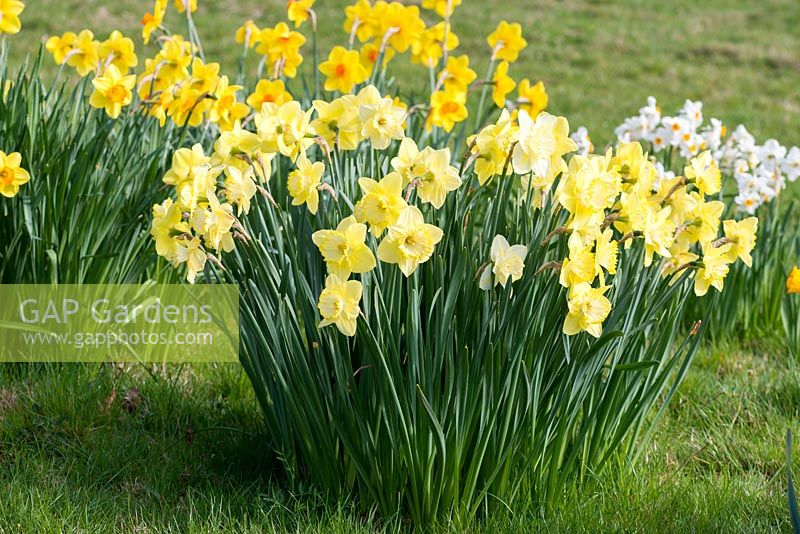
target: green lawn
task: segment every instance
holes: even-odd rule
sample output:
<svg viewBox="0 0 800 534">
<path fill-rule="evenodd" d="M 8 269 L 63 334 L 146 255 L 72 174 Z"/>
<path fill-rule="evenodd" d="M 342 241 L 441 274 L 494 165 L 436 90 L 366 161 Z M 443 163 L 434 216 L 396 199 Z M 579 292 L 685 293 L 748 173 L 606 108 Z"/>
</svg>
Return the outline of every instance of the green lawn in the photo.
<svg viewBox="0 0 800 534">
<path fill-rule="evenodd" d="M 282 473 L 279 460 L 271 455 L 258 408 L 245 374 L 235 365 L 155 368 L 103 365 L 0 365 L 0 532 L 118 531 L 350 531 L 401 530 L 403 523 L 382 521 L 351 503 L 334 503 L 310 487 L 292 487 Z M 654 94 L 668 113 L 688 98 L 704 100 L 707 112 L 732 124 L 743 122 L 761 139 L 776 137 L 786 144 L 800 144 L 800 99 L 796 88 L 800 74 L 800 5 L 794 0 L 735 1 L 731 0 L 642 2 L 637 0 L 503 2 L 503 10 L 488 11 L 486 2 L 467 0 L 453 21 L 464 53 L 469 53 L 482 73 L 488 54 L 485 36 L 502 17 L 522 22 L 529 44 L 511 75 L 546 80 L 551 97 L 551 111 L 568 115 L 572 125 L 587 124 L 597 143 L 610 141 L 613 127 Z M 524 531 L 745 532 L 789 529 L 783 437 L 788 427 L 800 432 L 800 370 L 776 341 L 705 347 L 668 410 L 643 463 L 621 479 L 592 481 L 564 497 L 564 504 L 543 519 L 535 509 L 497 515 L 474 526 L 474 531 Z M 150 3 L 139 0 L 30 0 L 23 16 L 24 32 L 12 38 L 12 65 L 35 50 L 43 35 L 90 28 L 103 37 L 114 27 L 138 35 L 138 20 Z M 282 19 L 284 0 L 202 1 L 196 18 L 209 55 L 232 73 L 239 51 L 233 44 L 233 30 L 249 17 L 262 26 Z M 319 0 L 322 50 L 346 39 L 341 30 L 344 1 Z M 420 77 L 420 71 L 398 64 L 401 85 Z M 171 27 L 180 29 L 180 21 L 172 14 Z"/>
<path fill-rule="evenodd" d="M 800 4 L 794 0 L 706 0 L 674 0 L 655 2 L 636 0 L 567 1 L 543 0 L 497 2 L 503 9 L 492 8 L 484 2 L 465 0 L 453 19 L 453 26 L 462 41 L 458 52 L 469 54 L 479 73 L 484 73 L 489 53 L 485 38 L 501 18 L 520 22 L 529 44 L 509 73 L 515 78 L 544 79 L 551 96 L 551 111 L 566 115 L 574 127 L 586 124 L 598 145 L 611 140 L 613 128 L 626 116 L 635 113 L 649 94 L 659 98 L 665 113 L 674 113 L 686 98 L 704 100 L 706 116 L 717 116 L 730 126 L 742 122 L 761 140 L 774 136 L 785 144 L 800 144 L 800 101 L 795 97 L 800 67 Z M 24 32 L 12 38 L 14 60 L 34 51 L 43 36 L 87 28 L 104 38 L 113 28 L 138 37 L 142 13 L 152 8 L 150 0 L 32 0 L 23 16 Z M 227 72 L 233 72 L 240 52 L 233 40 L 234 30 L 250 17 L 263 27 L 284 20 L 285 0 L 240 0 L 220 2 L 202 1 L 196 19 L 209 59 L 219 60 Z M 318 1 L 322 50 L 325 55 L 333 44 L 345 44 L 343 0 Z M 393 69 L 406 88 L 412 79 L 427 80 L 427 72 L 399 63 Z M 167 24 L 175 31 L 184 31 L 184 21 L 172 10 Z M 307 60 L 310 64 L 310 45 L 306 45 Z"/>
</svg>

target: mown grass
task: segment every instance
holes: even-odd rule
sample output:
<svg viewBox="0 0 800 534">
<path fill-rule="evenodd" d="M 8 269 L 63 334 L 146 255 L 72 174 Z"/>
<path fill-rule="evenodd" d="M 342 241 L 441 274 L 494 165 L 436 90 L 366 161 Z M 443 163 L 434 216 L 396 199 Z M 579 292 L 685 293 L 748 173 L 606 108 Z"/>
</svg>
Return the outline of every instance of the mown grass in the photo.
<svg viewBox="0 0 800 534">
<path fill-rule="evenodd" d="M 517 80 L 526 77 L 545 80 L 551 97 L 551 111 L 566 115 L 574 127 L 586 124 L 598 145 L 611 141 L 613 128 L 642 105 L 649 94 L 659 98 L 665 113 L 674 113 L 686 98 L 704 100 L 706 114 L 719 117 L 727 124 L 745 123 L 760 140 L 775 136 L 785 144 L 800 144 L 800 101 L 795 97 L 800 63 L 800 47 L 796 30 L 800 23 L 800 4 L 794 0 L 733 1 L 729 0 L 642 2 L 638 0 L 537 0 L 491 4 L 467 0 L 454 16 L 453 27 L 462 40 L 458 53 L 468 53 L 479 74 L 484 72 L 489 53 L 485 38 L 501 18 L 521 22 L 529 45 L 510 72 Z M 137 0 L 31 0 L 23 18 L 24 32 L 13 38 L 12 62 L 35 49 L 44 36 L 88 28 L 103 38 L 114 28 L 138 37 L 140 30 L 139 19 L 152 2 Z M 249 17 L 263 27 L 284 20 L 285 0 L 237 0 L 233 2 L 201 2 L 196 18 L 209 60 L 219 60 L 227 72 L 234 73 L 240 50 L 233 40 L 234 30 Z M 316 3 L 320 21 L 320 47 L 324 56 L 332 45 L 347 42 L 342 29 L 346 0 L 327 0 Z M 427 72 L 399 61 L 392 70 L 407 90 L 427 81 Z M 173 11 L 166 23 L 175 31 L 184 31 L 184 21 Z M 307 68 L 310 63 L 310 42 L 305 46 Z"/>
<path fill-rule="evenodd" d="M 0 532 L 118 529 L 124 531 L 351 531 L 402 530 L 408 526 L 400 521 L 382 521 L 353 503 L 334 503 L 310 487 L 290 485 L 270 449 L 247 379 L 237 366 L 147 368 L 107 365 L 3 366 L 0 373 Z M 789 362 L 783 349 L 761 343 L 746 347 L 727 346 L 703 350 L 663 422 L 642 464 L 620 479 L 598 478 L 566 494 L 562 505 L 543 516 L 534 509 L 495 514 L 473 525 L 474 531 L 530 531 L 531 527 L 550 531 L 719 532 L 788 530 L 784 445 L 785 429 L 796 426 L 800 401 L 800 369 Z M 800 455 L 795 456 L 795 470 L 800 469 Z M 448 530 L 444 523 L 434 530 Z"/>
<path fill-rule="evenodd" d="M 350 531 L 401 530 L 408 526 L 398 521 L 381 521 L 354 503 L 334 503 L 310 487 L 290 485 L 271 450 L 250 386 L 239 366 L 175 367 L 151 369 L 106 365 L 0 366 L 0 532 L 81 530 L 92 531 Z M 703 99 L 707 112 L 732 123 L 743 122 L 761 138 L 775 137 L 788 144 L 800 144 L 800 105 L 795 88 L 800 68 L 800 48 L 796 38 L 800 9 L 794 0 L 641 3 L 634 0 L 505 2 L 501 13 L 473 0 L 466 0 L 453 25 L 462 39 L 461 51 L 477 59 L 480 73 L 488 53 L 483 37 L 501 17 L 521 21 L 530 44 L 511 73 L 547 81 L 554 112 L 567 114 L 573 125 L 586 124 L 600 143 L 609 141 L 613 126 L 636 109 L 649 93 L 658 96 L 666 112 L 680 105 L 684 98 Z M 664 418 L 644 462 L 617 481 L 601 478 L 567 494 L 561 506 L 542 517 L 535 509 L 498 514 L 473 526 L 475 531 L 619 531 L 652 532 L 789 530 L 785 488 L 784 432 L 795 427 L 800 406 L 800 372 L 777 343 L 769 342 L 705 347 Z M 102 37 L 113 28 L 138 33 L 138 20 L 145 8 L 141 1 L 30 0 L 23 18 L 24 32 L 12 38 L 12 68 L 37 47 L 43 35 L 89 27 Z M 202 1 L 197 19 L 209 58 L 218 58 L 230 73 L 240 52 L 233 45 L 232 32 L 246 17 L 266 26 L 284 17 L 282 0 L 240 0 L 226 3 Z M 322 50 L 345 38 L 340 30 L 344 1 L 326 1 L 320 3 Z M 407 66 L 398 65 L 402 85 L 419 76 Z"/>
</svg>

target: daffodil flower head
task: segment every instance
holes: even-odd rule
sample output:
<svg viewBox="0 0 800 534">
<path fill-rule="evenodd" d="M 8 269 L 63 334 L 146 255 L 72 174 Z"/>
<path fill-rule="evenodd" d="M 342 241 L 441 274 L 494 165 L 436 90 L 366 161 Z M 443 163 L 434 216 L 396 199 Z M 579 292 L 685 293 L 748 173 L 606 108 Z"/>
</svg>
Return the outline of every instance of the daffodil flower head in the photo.
<svg viewBox="0 0 800 534">
<path fill-rule="evenodd" d="M 407 204 L 402 195 L 403 179 L 399 173 L 391 172 L 378 182 L 372 179 L 364 177 L 360 178 L 358 182 L 363 194 L 361 198 L 355 206 L 354 213 L 358 222 L 365 222 L 369 223 L 369 229 L 373 236 L 378 237 L 383 233 L 385 229 L 395 224 L 407 206 Z"/>
<path fill-rule="evenodd" d="M 605 294 L 611 286 L 602 286 L 596 289 L 587 283 L 579 283 L 571 289 L 568 300 L 568 312 L 563 327 L 564 334 L 571 336 L 585 331 L 595 338 L 599 338 L 602 334 L 602 325 L 611 310 L 611 304 Z"/>
<path fill-rule="evenodd" d="M 360 312 L 359 303 L 361 299 L 363 289 L 360 281 L 352 280 L 342 280 L 333 273 L 326 277 L 325 286 L 320 295 L 318 302 L 318 309 L 322 318 L 319 324 L 320 328 L 333 324 L 344 336 L 352 336 L 356 334 L 358 316 Z"/>
<path fill-rule="evenodd" d="M 451 153 L 449 148 L 435 150 L 427 146 L 420 154 L 417 167 L 421 167 L 420 176 L 415 179 L 417 183 L 416 190 L 418 198 L 425 203 L 429 203 L 436 209 L 441 208 L 445 201 L 447 193 L 456 189 L 461 186 L 462 182 L 457 169 L 450 164 Z"/>
<path fill-rule="evenodd" d="M 343 280 L 348 279 L 351 273 L 365 273 L 375 268 L 377 262 L 370 249 L 365 242 L 367 231 L 366 225 L 357 222 L 355 216 L 349 216 L 341 221 L 335 230 L 320 230 L 312 234 L 312 240 L 318 247 L 325 261 L 329 272 Z"/>
<path fill-rule="evenodd" d="M 511 246 L 504 236 L 498 234 L 492 241 L 491 250 L 491 264 L 485 268 L 481 275 L 479 284 L 481 289 L 489 290 L 495 285 L 501 285 L 504 289 L 509 280 L 515 282 L 522 278 L 524 267 L 524 261 L 527 255 L 527 247 L 519 244 Z"/>
<path fill-rule="evenodd" d="M 287 181 L 287 188 L 292 200 L 292 205 L 296 206 L 306 204 L 309 211 L 313 214 L 317 213 L 319 202 L 319 193 L 318 188 L 325 170 L 325 165 L 321 162 L 317 162 L 311 163 L 303 153 L 296 162 L 297 168 L 289 174 Z"/>
<path fill-rule="evenodd" d="M 324 87 L 326 91 L 339 91 L 343 93 L 348 93 L 358 84 L 365 82 L 369 78 L 369 73 L 364 65 L 361 63 L 358 51 L 352 50 L 348 50 L 341 46 L 335 46 L 331 51 L 327 60 L 323 62 L 319 65 L 320 72 L 326 76 Z"/>
<path fill-rule="evenodd" d="M 358 110 L 359 117 L 362 127 L 361 133 L 363 137 L 369 139 L 375 149 L 385 150 L 393 139 L 401 140 L 404 136 L 404 124 L 407 114 L 405 109 L 396 105 L 392 99 L 387 97 L 381 97 L 374 86 L 369 86 L 359 93 L 360 104 Z M 373 96 L 378 94 L 378 100 Z"/>
<path fill-rule="evenodd" d="M 748 267 L 752 267 L 752 258 L 751 253 L 755 246 L 756 242 L 758 223 L 758 218 L 754 217 L 750 217 L 740 221 L 730 220 L 723 221 L 723 227 L 726 241 L 730 242 L 732 245 L 729 252 L 731 261 L 739 259 Z"/>
<path fill-rule="evenodd" d="M 712 195 L 718 193 L 721 187 L 721 173 L 710 151 L 706 151 L 693 158 L 683 171 L 689 183 L 694 183 L 703 195 Z"/>
<path fill-rule="evenodd" d="M 21 29 L 21 22 L 19 16 L 25 8 L 24 3 L 19 0 L 0 0 L 0 35 L 7 34 L 12 35 L 18 33 Z"/>
<path fill-rule="evenodd" d="M 786 285 L 786 290 L 788 294 L 800 294 L 800 269 L 796 265 L 792 270 L 787 278 Z"/>
<path fill-rule="evenodd" d="M 702 245 L 703 254 L 702 259 L 702 266 L 696 271 L 694 289 L 696 296 L 704 296 L 710 287 L 714 287 L 719 291 L 723 291 L 724 280 L 729 272 L 731 242 L 717 247 L 711 241 Z"/>
<path fill-rule="evenodd" d="M 13 197 L 18 193 L 20 186 L 25 184 L 30 180 L 30 176 L 28 172 L 20 166 L 22 159 L 21 154 L 16 152 L 8 154 L 0 150 L 0 195 L 9 198 Z"/>
<path fill-rule="evenodd" d="M 387 235 L 381 242 L 377 251 L 378 258 L 383 262 L 397 264 L 400 269 L 406 277 L 411 276 L 420 264 L 428 260 L 432 255 L 436 246 L 441 240 L 444 232 L 439 228 L 433 225 L 425 223 L 423 216 L 419 209 L 414 206 L 407 206 L 402 212 L 394 225 L 390 227 Z"/>
</svg>

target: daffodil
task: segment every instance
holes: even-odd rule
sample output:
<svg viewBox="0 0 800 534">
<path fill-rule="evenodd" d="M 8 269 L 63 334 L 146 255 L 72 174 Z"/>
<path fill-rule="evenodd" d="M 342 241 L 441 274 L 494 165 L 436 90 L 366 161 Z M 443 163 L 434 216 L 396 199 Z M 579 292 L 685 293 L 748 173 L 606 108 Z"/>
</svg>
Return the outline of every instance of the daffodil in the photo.
<svg viewBox="0 0 800 534">
<path fill-rule="evenodd" d="M 365 177 L 360 178 L 358 182 L 363 194 L 354 209 L 354 214 L 359 222 L 365 222 L 369 223 L 369 229 L 373 236 L 378 237 L 383 233 L 385 229 L 395 224 L 407 205 L 402 195 L 403 179 L 399 173 L 391 172 L 385 176 L 379 182 Z"/>
<path fill-rule="evenodd" d="M 671 208 L 665 207 L 658 211 L 651 209 L 647 209 L 643 221 L 643 226 L 642 231 L 645 244 L 645 259 L 644 263 L 645 267 L 649 267 L 652 263 L 653 255 L 656 253 L 663 257 L 670 257 L 669 250 L 673 243 L 675 229 L 670 219 Z"/>
<path fill-rule="evenodd" d="M 369 72 L 373 71 L 377 62 L 381 56 L 380 45 L 373 43 L 367 43 L 359 50 L 359 57 L 362 64 Z M 386 48 L 383 52 L 383 58 L 381 64 L 381 68 L 385 68 L 388 63 L 395 55 L 395 51 L 391 48 Z"/>
<path fill-rule="evenodd" d="M 443 84 L 445 91 L 451 90 L 456 91 L 466 92 L 472 82 L 476 79 L 477 75 L 469 66 L 469 56 L 465 54 L 460 56 L 449 56 L 446 63 L 439 75 L 440 84 Z"/>
<path fill-rule="evenodd" d="M 436 209 L 441 208 L 445 201 L 447 193 L 456 189 L 461 186 L 462 182 L 457 169 L 450 164 L 451 155 L 449 148 L 435 150 L 427 146 L 420 154 L 420 160 L 417 166 L 419 175 L 415 178 L 417 195 L 421 202 L 429 203 Z"/>
<path fill-rule="evenodd" d="M 311 125 L 318 136 L 323 137 L 330 147 L 337 145 L 340 150 L 354 150 L 361 140 L 361 127 L 357 111 L 358 107 L 357 98 L 353 95 L 345 95 L 330 102 L 315 100 L 313 105 L 318 117 L 312 121 Z"/>
<path fill-rule="evenodd" d="M 136 83 L 136 75 L 131 75 L 123 76 L 112 62 L 105 70 L 102 76 L 96 77 L 92 82 L 94 89 L 89 101 L 91 106 L 100 109 L 105 109 L 106 113 L 112 118 L 116 119 L 120 114 L 123 107 L 131 103 L 133 97 L 132 90 Z"/>
<path fill-rule="evenodd" d="M 379 30 L 374 8 L 368 0 L 357 0 L 354 4 L 346 7 L 345 12 L 346 19 L 344 25 L 344 31 L 348 34 L 354 34 L 360 42 L 365 42 L 371 38 L 376 36 Z"/>
<path fill-rule="evenodd" d="M 94 34 L 89 30 L 83 30 L 77 35 L 70 51 L 67 55 L 67 64 L 75 68 L 80 76 L 84 76 L 96 70 L 99 64 L 99 56 L 98 52 L 100 43 L 94 39 Z"/>
<path fill-rule="evenodd" d="M 419 63 L 429 68 L 433 68 L 437 65 L 444 54 L 445 47 L 448 52 L 455 49 L 459 43 L 458 38 L 449 25 L 446 26 L 444 22 L 439 23 L 424 30 L 417 39 L 413 41 L 411 49 L 411 59 L 413 63 Z"/>
<path fill-rule="evenodd" d="M 434 10 L 440 17 L 447 17 L 451 16 L 455 8 L 461 4 L 461 0 L 422 0 L 422 8 L 425 9 Z"/>
<path fill-rule="evenodd" d="M 153 219 L 150 233 L 154 240 L 157 254 L 165 258 L 172 263 L 176 263 L 177 249 L 176 247 L 177 243 L 175 237 L 183 233 L 188 233 L 190 229 L 187 223 L 183 222 L 183 213 L 178 204 L 174 203 L 171 198 L 167 198 L 160 204 L 155 204 L 152 208 Z"/>
<path fill-rule="evenodd" d="M 570 292 L 568 303 L 568 313 L 563 326 L 563 332 L 567 335 L 575 335 L 584 330 L 596 339 L 602 335 L 602 325 L 611 310 L 611 304 L 605 294 L 611 286 L 602 286 L 594 289 L 588 282 L 574 286 Z"/>
<path fill-rule="evenodd" d="M 796 265 L 792 270 L 787 278 L 786 285 L 786 290 L 788 294 L 796 294 L 800 293 L 800 269 Z"/>
<path fill-rule="evenodd" d="M 522 276 L 524 268 L 524 261 L 527 255 L 527 247 L 519 244 L 511 246 L 504 236 L 497 234 L 493 240 L 490 252 L 491 264 L 485 268 L 481 275 L 479 284 L 482 290 L 490 290 L 493 286 L 498 284 L 505 288 L 509 280 L 516 283 Z"/>
<path fill-rule="evenodd" d="M 148 12 L 141 18 L 142 30 L 142 37 L 145 44 L 148 44 L 153 32 L 162 25 L 164 16 L 166 12 L 167 0 L 155 0 L 154 8 L 152 13 Z"/>
<path fill-rule="evenodd" d="M 311 17 L 311 9 L 314 3 L 314 0 L 289 0 L 287 3 L 287 18 L 295 24 L 295 27 L 299 27 Z"/>
<path fill-rule="evenodd" d="M 292 205 L 296 206 L 306 204 L 309 211 L 313 214 L 317 213 L 319 201 L 319 193 L 318 188 L 325 170 L 325 165 L 321 162 L 317 162 L 311 163 L 304 154 L 297 159 L 297 169 L 291 172 L 288 177 L 287 184 L 287 188 L 289 193 L 292 198 Z"/>
<path fill-rule="evenodd" d="M 0 0 L 0 35 L 5 34 L 15 34 L 19 32 L 21 28 L 21 22 L 19 16 L 25 8 L 25 5 L 20 0 Z"/>
<path fill-rule="evenodd" d="M 377 251 L 378 258 L 385 263 L 397 264 L 403 274 L 407 277 L 411 276 L 420 264 L 428 260 L 432 255 L 436 246 L 441 240 L 444 232 L 439 228 L 433 225 L 425 223 L 423 216 L 419 209 L 414 206 L 407 206 L 401 213 L 395 224 L 390 227 L 386 236 L 381 242 Z"/>
<path fill-rule="evenodd" d="M 724 280 L 729 271 L 731 242 L 718 247 L 711 243 L 707 243 L 702 246 L 703 252 L 702 260 L 702 265 L 696 272 L 694 289 L 696 296 L 701 296 L 705 295 L 710 287 L 714 287 L 719 291 L 723 291 Z"/>
<path fill-rule="evenodd" d="M 235 35 L 235 41 L 249 48 L 253 48 L 260 43 L 261 33 L 261 29 L 255 24 L 253 20 L 247 20 L 244 24 L 237 29 Z"/>
<path fill-rule="evenodd" d="M 121 32 L 114 30 L 107 39 L 100 44 L 99 49 L 99 53 L 100 63 L 104 65 L 113 64 L 122 74 L 126 73 L 133 67 L 138 66 L 138 59 L 135 53 L 135 47 L 133 42 L 130 38 L 122 36 Z"/>
<path fill-rule="evenodd" d="M 527 78 L 520 81 L 518 88 L 518 96 L 517 103 L 520 109 L 526 110 L 533 119 L 545 110 L 548 104 L 548 96 L 544 84 L 541 80 L 532 86 L 530 82 Z"/>
<path fill-rule="evenodd" d="M 196 144 L 191 148 L 181 148 L 175 151 L 172 157 L 172 165 L 163 178 L 164 183 L 175 187 L 179 204 L 185 211 L 192 211 L 197 205 L 201 197 L 210 189 L 214 188 L 217 173 L 212 171 L 210 164 L 210 158 L 204 154 L 201 144 Z"/>
<path fill-rule="evenodd" d="M 325 81 L 324 87 L 326 91 L 339 91 L 343 93 L 349 93 L 355 85 L 362 83 L 368 79 L 369 73 L 360 61 L 360 57 L 358 52 L 354 50 L 348 50 L 341 46 L 335 46 L 331 51 L 327 60 L 323 62 L 319 65 L 319 70 L 327 77 Z"/>
<path fill-rule="evenodd" d="M 232 166 L 228 166 L 225 170 L 225 190 L 227 200 L 238 207 L 238 214 L 248 213 L 250 209 L 250 202 L 257 190 L 253 177 L 252 167 L 243 173 L 239 168 Z"/>
<path fill-rule="evenodd" d="M 275 69 L 274 75 L 275 79 L 282 75 L 291 78 L 296 77 L 297 69 L 304 59 L 299 51 L 301 47 L 305 42 L 305 37 L 298 32 L 290 30 L 286 22 L 280 22 L 275 27 L 262 29 L 258 38 L 259 42 L 256 52 L 264 56 L 271 68 Z"/>
<path fill-rule="evenodd" d="M 361 103 L 358 109 L 359 118 L 362 125 L 361 135 L 370 140 L 374 148 L 381 150 L 386 149 L 393 139 L 402 139 L 404 135 L 404 122 L 406 118 L 406 110 L 396 105 L 391 98 L 382 97 L 373 86 L 368 86 L 361 93 L 368 92 L 363 96 L 359 92 L 359 99 L 369 98 L 374 103 Z M 377 101 L 374 100 L 374 94 L 378 97 Z"/>
<path fill-rule="evenodd" d="M 236 220 L 233 214 L 233 208 L 229 203 L 220 201 L 212 188 L 205 193 L 206 205 L 196 207 L 192 212 L 190 220 L 192 228 L 196 234 L 202 236 L 205 247 L 212 249 L 219 253 L 220 251 L 231 252 L 235 247 L 231 231 Z"/>
<path fill-rule="evenodd" d="M 197 273 L 202 272 L 205 266 L 207 258 L 207 254 L 203 248 L 200 240 L 197 236 L 192 238 L 176 239 L 175 246 L 175 254 L 174 259 L 176 264 L 181 264 L 185 263 L 187 267 L 187 281 L 193 284 L 195 282 Z"/>
<path fill-rule="evenodd" d="M 230 85 L 227 76 L 223 75 L 220 79 L 214 92 L 214 99 L 212 103 L 209 116 L 210 121 L 218 125 L 221 131 L 230 131 L 236 122 L 247 116 L 250 108 L 245 104 L 237 100 L 237 94 L 243 87 L 239 85 Z"/>
<path fill-rule="evenodd" d="M 198 0 L 174 0 L 174 4 L 178 12 L 183 13 L 187 10 L 192 13 L 196 12 L 198 5 Z"/>
<path fill-rule="evenodd" d="M 569 256 L 562 263 L 559 282 L 564 287 L 571 288 L 581 284 L 591 284 L 596 277 L 596 262 L 595 255 L 592 250 L 592 245 L 573 241 L 569 245 Z"/>
<path fill-rule="evenodd" d="M 493 51 L 493 57 L 500 60 L 504 60 L 514 63 L 518 58 L 519 52 L 527 46 L 527 42 L 522 36 L 522 29 L 520 23 L 514 23 L 510 24 L 505 21 L 501 21 L 495 30 L 487 37 L 487 42 Z"/>
<path fill-rule="evenodd" d="M 516 86 L 516 84 L 512 78 L 508 76 L 509 63 L 506 61 L 502 61 L 495 70 L 492 82 L 493 86 L 492 97 L 494 103 L 501 109 L 505 107 L 506 97 Z"/>
<path fill-rule="evenodd" d="M 319 328 L 334 324 L 343 335 L 350 336 L 356 335 L 357 319 L 360 312 L 359 304 L 363 291 L 361 282 L 354 280 L 344 281 L 332 273 L 326 279 L 325 287 L 321 292 L 318 302 L 318 307 L 322 320 L 319 324 Z"/>
<path fill-rule="evenodd" d="M 20 186 L 26 184 L 30 179 L 30 175 L 25 169 L 21 168 L 21 154 L 16 152 L 7 154 L 0 150 L 0 194 L 8 198 L 13 197 L 18 193 Z"/>
<path fill-rule="evenodd" d="M 254 119 L 258 135 L 264 144 L 266 150 L 273 152 L 278 152 L 293 160 L 303 153 L 312 145 L 315 132 L 310 123 L 310 118 L 313 110 L 304 111 L 298 101 L 290 101 L 279 106 L 272 103 L 264 103 L 259 111 L 255 114 Z"/>
<path fill-rule="evenodd" d="M 420 17 L 419 8 L 415 6 L 406 6 L 398 2 L 392 2 L 379 8 L 376 3 L 375 8 L 381 11 L 375 18 L 379 26 L 378 33 L 382 39 L 388 35 L 388 44 L 398 52 L 403 53 L 417 40 L 425 29 L 425 24 Z"/>
<path fill-rule="evenodd" d="M 713 159 L 710 151 L 706 151 L 693 158 L 690 162 L 684 169 L 684 173 L 688 181 L 695 184 L 701 193 L 705 195 L 712 195 L 718 193 L 721 187 L 721 173 L 716 163 Z"/>
<path fill-rule="evenodd" d="M 756 240 L 758 224 L 758 218 L 754 217 L 750 217 L 740 221 L 730 220 L 723 221 L 723 227 L 725 236 L 725 240 L 731 243 L 729 260 L 734 261 L 740 258 L 746 266 L 751 267 L 752 263 L 751 253 L 756 244 Z"/>
<path fill-rule="evenodd" d="M 56 64 L 61 65 L 65 63 L 70 53 L 75 48 L 75 44 L 77 40 L 77 34 L 69 31 L 60 36 L 53 35 L 46 41 L 45 46 L 46 50 L 51 53 Z"/>
<path fill-rule="evenodd" d="M 446 132 L 450 132 L 456 124 L 465 120 L 468 116 L 468 111 L 466 107 L 466 92 L 459 90 L 449 89 L 451 90 L 438 91 L 434 92 L 431 97 L 431 109 L 426 126 L 429 130 L 433 126 L 437 126 L 443 128 Z"/>
<path fill-rule="evenodd" d="M 287 91 L 283 80 L 269 80 L 261 79 L 256 85 L 254 92 L 247 97 L 246 102 L 254 110 L 259 111 L 264 103 L 273 103 L 279 106 L 285 103 L 293 100 L 292 95 Z"/>
<path fill-rule="evenodd" d="M 503 109 L 496 123 L 487 125 L 476 135 L 467 140 L 472 148 L 471 152 L 475 162 L 474 167 L 479 183 L 483 185 L 496 175 L 502 172 L 503 168 L 506 164 L 512 146 L 517 139 L 518 129 L 512 120 L 507 109 Z"/>
<path fill-rule="evenodd" d="M 514 171 L 521 176 L 532 172 L 535 176 L 544 176 L 548 174 L 551 158 L 556 148 L 556 141 L 554 133 L 556 117 L 543 112 L 534 120 L 525 110 L 521 110 L 518 115 L 519 123 L 519 140 L 513 151 L 512 160 Z"/>
<path fill-rule="evenodd" d="M 341 221 L 335 230 L 320 230 L 312 234 L 312 240 L 318 247 L 326 263 L 329 273 L 334 274 L 343 280 L 348 279 L 351 273 L 365 273 L 375 268 L 376 262 L 372 252 L 365 242 L 367 230 L 366 224 L 358 223 L 354 216 L 349 216 Z"/>
</svg>

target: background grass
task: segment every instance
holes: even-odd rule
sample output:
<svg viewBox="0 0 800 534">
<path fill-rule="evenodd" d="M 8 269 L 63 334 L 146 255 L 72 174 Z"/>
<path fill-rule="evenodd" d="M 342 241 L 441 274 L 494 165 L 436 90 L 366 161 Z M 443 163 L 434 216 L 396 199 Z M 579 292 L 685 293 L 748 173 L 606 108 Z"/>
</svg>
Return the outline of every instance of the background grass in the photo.
<svg viewBox="0 0 800 534">
<path fill-rule="evenodd" d="M 383 523 L 351 503 L 332 503 L 309 487 L 290 487 L 273 456 L 248 381 L 238 366 L 144 368 L 139 366 L 87 365 L 0 366 L 0 532 L 80 530 L 169 531 L 349 531 L 398 530 L 405 525 L 391 521 Z M 546 80 L 551 96 L 551 111 L 568 115 L 572 125 L 587 124 L 598 144 L 610 141 L 612 128 L 653 94 L 669 113 L 687 98 L 704 100 L 707 112 L 732 124 L 743 122 L 760 138 L 776 137 L 786 144 L 800 144 L 800 100 L 796 88 L 800 75 L 800 7 L 795 0 L 642 2 L 633 0 L 503 2 L 501 10 L 475 0 L 466 0 L 453 21 L 464 53 L 469 53 L 482 73 L 488 54 L 484 38 L 501 17 L 522 22 L 529 44 L 511 74 Z M 786 428 L 796 425 L 800 403 L 800 372 L 777 343 L 763 342 L 704 348 L 670 408 L 642 465 L 622 479 L 594 481 L 566 496 L 563 505 L 543 519 L 533 510 L 495 516 L 474 530 L 623 531 L 651 532 L 788 530 L 783 443 Z M 90 28 L 103 37 L 114 27 L 138 35 L 138 19 L 150 3 L 137 0 L 30 0 L 23 18 L 24 32 L 12 38 L 12 66 L 35 51 L 43 35 Z M 283 18 L 283 0 L 202 1 L 197 19 L 209 59 L 217 59 L 232 73 L 239 51 L 233 43 L 233 30 L 249 17 L 266 26 Z M 344 1 L 319 1 L 322 51 L 345 39 L 341 29 Z M 398 63 L 396 72 L 404 88 L 412 89 L 420 71 Z M 173 13 L 170 26 L 179 30 L 181 22 Z"/>
<path fill-rule="evenodd" d="M 795 0 L 684 0 L 655 1 L 631 0 L 531 0 L 488 3 L 475 0 L 465 0 L 454 16 L 453 27 L 462 41 L 458 53 L 468 53 L 478 74 L 484 73 L 489 53 L 485 38 L 501 19 L 521 22 L 529 44 L 509 73 L 515 78 L 544 79 L 551 97 L 550 111 L 566 115 L 573 126 L 586 125 L 598 145 L 611 141 L 614 127 L 644 104 L 647 95 L 657 96 L 665 113 L 674 113 L 686 98 L 703 100 L 707 116 L 716 116 L 731 126 L 743 122 L 761 140 L 774 136 L 785 144 L 800 144 L 800 104 L 796 89 L 800 72 L 800 4 Z M 12 60 L 34 51 L 44 36 L 88 28 L 103 38 L 114 28 L 139 37 L 141 15 L 152 8 L 150 0 L 30 0 L 23 18 L 24 32 L 13 38 Z M 234 73 L 240 50 L 233 40 L 235 29 L 249 17 L 262 27 L 285 19 L 285 0 L 232 0 L 224 2 L 202 1 L 196 19 L 208 59 L 222 62 L 224 72 Z M 347 42 L 343 29 L 345 0 L 320 0 L 316 6 L 320 22 L 320 49 L 325 56 L 332 45 Z M 404 88 L 427 82 L 427 72 L 399 61 L 392 68 Z M 175 31 L 184 31 L 184 20 L 172 9 L 166 23 Z M 310 61 L 310 40 L 306 46 L 307 68 Z M 137 38 L 137 50 L 141 51 L 141 39 Z"/>
</svg>

